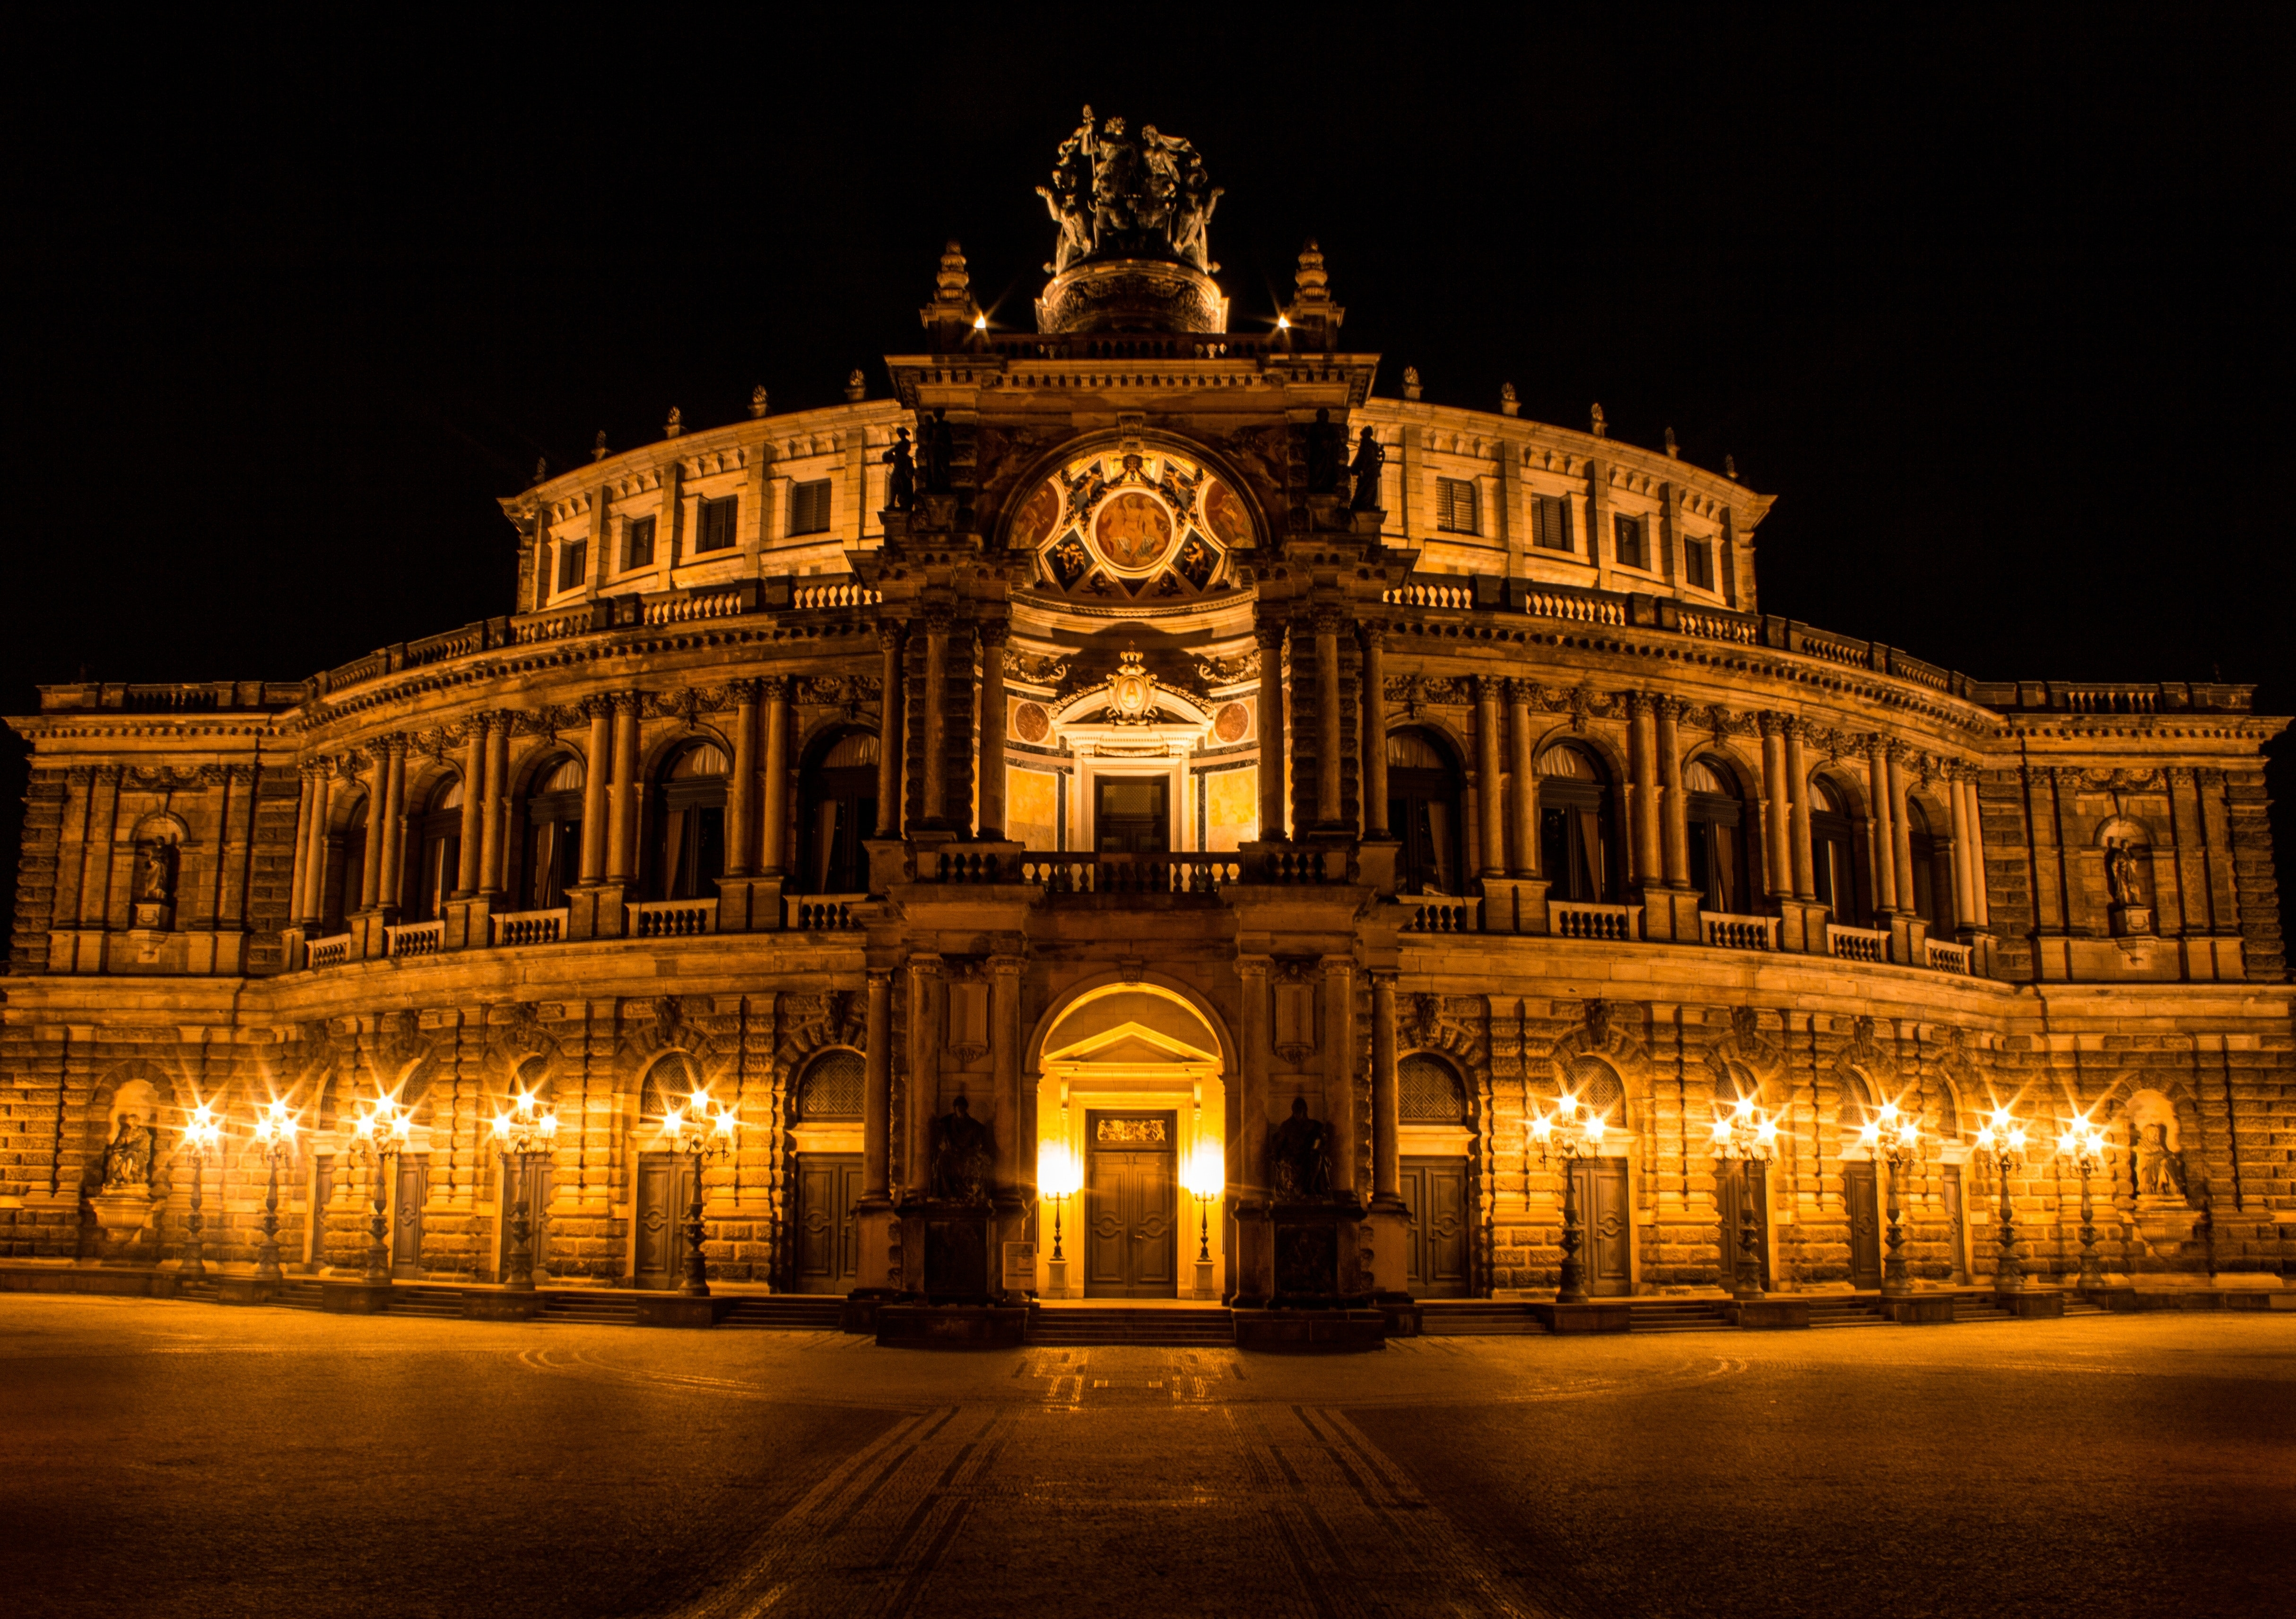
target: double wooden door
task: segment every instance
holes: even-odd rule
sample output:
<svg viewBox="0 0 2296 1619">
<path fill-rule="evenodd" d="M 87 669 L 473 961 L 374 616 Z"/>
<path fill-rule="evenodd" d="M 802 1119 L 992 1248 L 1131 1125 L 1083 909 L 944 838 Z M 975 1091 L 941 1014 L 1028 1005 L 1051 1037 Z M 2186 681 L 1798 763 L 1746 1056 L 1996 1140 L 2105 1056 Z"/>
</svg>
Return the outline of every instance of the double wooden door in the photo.
<svg viewBox="0 0 2296 1619">
<path fill-rule="evenodd" d="M 1767 1292 L 1772 1286 L 1769 1246 L 1767 1164 L 1758 1162 L 1726 1162 L 1718 1165 L 1718 1238 L 1720 1245 L 1719 1284 L 1734 1290 L 1739 1276 L 1745 1212 L 1750 1206 L 1754 1215 L 1755 1258 L 1759 1287 Z"/>
<path fill-rule="evenodd" d="M 1942 1165 L 1940 1185 L 1943 1204 L 1948 1221 L 1948 1249 L 1955 1284 L 1966 1285 L 1970 1282 L 1968 1230 L 1962 1165 L 1957 1164 Z"/>
<path fill-rule="evenodd" d="M 1844 1193 L 1849 1229 L 1849 1279 L 1853 1288 L 1879 1289 L 1882 1280 L 1882 1237 L 1876 1168 L 1871 1161 L 1844 1163 Z"/>
<path fill-rule="evenodd" d="M 422 1224 L 424 1204 L 427 1201 L 428 1158 L 409 1154 L 398 1157 L 392 1238 L 392 1270 L 395 1277 L 406 1278 L 420 1276 L 422 1269 Z"/>
<path fill-rule="evenodd" d="M 639 1154 L 636 1216 L 633 1227 L 635 1285 L 641 1288 L 666 1289 L 679 1285 L 687 1262 L 684 1224 L 692 1201 L 693 1174 L 691 1161 L 682 1153 L 655 1152 Z"/>
<path fill-rule="evenodd" d="M 859 1285 L 857 1224 L 853 1209 L 861 1188 L 862 1157 L 857 1154 L 798 1154 L 796 1165 L 797 1201 L 792 1270 L 794 1291 L 813 1294 L 844 1294 Z"/>
<path fill-rule="evenodd" d="M 504 1177 L 501 1207 L 501 1260 L 506 1281 L 513 1279 L 508 1273 L 516 1244 L 512 1232 L 514 1207 L 523 1200 L 528 1220 L 530 1268 L 533 1279 L 539 1285 L 550 1281 L 546 1268 L 548 1226 L 546 1213 L 551 1194 L 551 1166 L 546 1155 L 530 1155 L 517 1172 Z"/>
<path fill-rule="evenodd" d="M 327 1212 L 332 1201 L 335 1180 L 333 1155 L 323 1154 L 314 1155 L 308 1209 L 305 1259 L 309 1268 L 315 1270 L 329 1264 Z"/>
<path fill-rule="evenodd" d="M 1125 1114 L 1088 1112 L 1085 1225 L 1085 1296 L 1110 1298 L 1170 1298 L 1177 1296 L 1177 1195 L 1175 1141 L 1177 1115 L 1171 1113 Z"/>
<path fill-rule="evenodd" d="M 1468 1161 L 1464 1156 L 1404 1157 L 1400 1164 L 1401 1194 L 1411 1213 L 1407 1290 L 1415 1297 L 1466 1297 L 1471 1286 Z"/>
<path fill-rule="evenodd" d="M 1624 1295 L 1632 1292 L 1632 1225 L 1628 1162 L 1625 1158 L 1577 1159 L 1570 1163 L 1581 1234 L 1582 1283 L 1589 1295 Z"/>
</svg>

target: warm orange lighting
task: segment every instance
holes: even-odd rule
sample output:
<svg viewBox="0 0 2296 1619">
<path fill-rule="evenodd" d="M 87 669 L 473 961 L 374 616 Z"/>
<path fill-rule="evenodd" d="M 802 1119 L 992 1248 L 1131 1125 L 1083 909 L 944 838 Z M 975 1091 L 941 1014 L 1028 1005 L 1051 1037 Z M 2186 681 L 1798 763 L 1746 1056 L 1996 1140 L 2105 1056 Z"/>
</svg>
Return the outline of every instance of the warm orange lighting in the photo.
<svg viewBox="0 0 2296 1619">
<path fill-rule="evenodd" d="M 988 323 L 985 313 L 976 314 L 972 328 L 977 331 L 986 331 L 988 327 Z"/>
<path fill-rule="evenodd" d="M 1712 1139 L 1718 1143 L 1727 1142 L 1732 1137 L 1734 1127 L 1732 1121 L 1726 1117 L 1717 1117 L 1712 1122 Z"/>
<path fill-rule="evenodd" d="M 1063 1198 L 1074 1196 L 1080 1188 L 1081 1175 L 1075 1158 L 1065 1141 L 1048 1139 L 1040 1142 L 1037 1169 L 1037 1183 L 1041 1196 L 1050 1198 Z"/>
<path fill-rule="evenodd" d="M 1189 1161 L 1186 1184 L 1191 1195 L 1201 1200 L 1210 1201 L 1220 1197 L 1225 1190 L 1224 1159 L 1221 1147 L 1218 1142 L 1205 1140 L 1199 1142 Z"/>
</svg>

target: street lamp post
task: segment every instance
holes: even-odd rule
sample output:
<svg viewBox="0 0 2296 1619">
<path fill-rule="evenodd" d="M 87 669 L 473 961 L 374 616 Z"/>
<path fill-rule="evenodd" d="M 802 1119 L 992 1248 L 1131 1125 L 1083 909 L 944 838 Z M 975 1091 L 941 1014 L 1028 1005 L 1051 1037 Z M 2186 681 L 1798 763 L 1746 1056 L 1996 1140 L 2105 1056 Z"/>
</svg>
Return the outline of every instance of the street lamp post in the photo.
<svg viewBox="0 0 2296 1619">
<path fill-rule="evenodd" d="M 2096 1235 L 2090 1177 L 2106 1163 L 2110 1148 L 2106 1138 L 2087 1118 L 2076 1119 L 2058 1138 L 2058 1152 L 2073 1158 L 2080 1178 L 2080 1249 L 2078 1286 L 2083 1291 L 2104 1286 L 2101 1262 L 2095 1251 Z"/>
<path fill-rule="evenodd" d="M 1718 1166 L 1727 1163 L 1739 1182 L 1740 1229 L 1721 1231 L 1724 1253 L 1736 1246 L 1734 1297 L 1741 1302 L 1755 1302 L 1764 1298 L 1759 1263 L 1760 1227 L 1754 1203 L 1750 1164 L 1774 1160 L 1778 1127 L 1774 1117 L 1759 1113 L 1751 1097 L 1740 1097 L 1732 1112 L 1718 1114 L 1712 1124 L 1712 1151 Z"/>
<path fill-rule="evenodd" d="M 515 1191 L 510 1220 L 511 1252 L 507 1257 L 505 1290 L 524 1293 L 534 1292 L 530 1214 L 527 1196 L 527 1170 L 533 1157 L 547 1151 L 556 1134 L 557 1122 L 554 1111 L 541 1108 L 532 1092 L 520 1091 L 509 1110 L 496 1113 L 493 1131 L 506 1181 Z"/>
<path fill-rule="evenodd" d="M 1198 1204 L 1200 1213 L 1200 1251 L 1197 1263 L 1207 1264 L 1212 1262 L 1209 1248 L 1209 1215 L 1210 1207 L 1223 1197 L 1225 1188 L 1223 1155 L 1218 1146 L 1210 1143 L 1200 1143 L 1192 1156 L 1189 1163 L 1188 1191 Z"/>
<path fill-rule="evenodd" d="M 1914 1290 L 1904 1253 L 1905 1236 L 1901 1218 L 1902 1179 L 1906 1168 L 1918 1159 L 1921 1138 L 1918 1119 L 1905 1114 L 1893 1102 L 1883 1104 L 1874 1119 L 1865 1123 L 1860 1137 L 1870 1151 L 1882 1156 L 1887 1170 L 1887 1256 L 1884 1263 L 1882 1294 L 1885 1299 L 1910 1296 Z"/>
<path fill-rule="evenodd" d="M 1999 1256 L 1996 1278 L 1996 1293 L 2022 1293 L 2025 1284 L 2015 1245 L 2016 1237 L 2011 1197 L 2010 1175 L 2013 1163 L 2022 1162 L 2028 1139 L 2024 1125 L 2016 1120 L 2006 1106 L 2000 1106 L 1977 1132 L 1973 1141 L 1976 1150 L 1992 1155 L 1999 1172 Z"/>
<path fill-rule="evenodd" d="M 1557 1303 L 1583 1303 L 1587 1302 L 1579 1253 L 1582 1238 L 1573 1164 L 1579 1159 L 1599 1157 L 1607 1128 L 1603 1116 L 1586 1108 L 1574 1096 L 1563 1095 L 1553 1114 L 1541 1114 L 1533 1118 L 1529 1128 L 1543 1165 L 1553 1155 L 1564 1162 L 1561 1271 L 1556 1299 Z"/>
<path fill-rule="evenodd" d="M 276 1238 L 278 1225 L 278 1171 L 280 1163 L 292 1150 L 298 1123 L 283 1099 L 274 1099 L 259 1114 L 255 1127 L 254 1137 L 266 1162 L 268 1171 L 264 1213 L 261 1227 L 263 1237 L 254 1276 L 258 1282 L 282 1280 Z"/>
<path fill-rule="evenodd" d="M 734 1113 L 721 1105 L 714 1106 L 705 1089 L 693 1092 L 690 1119 L 685 1110 L 670 1109 L 665 1115 L 662 1128 L 673 1148 L 688 1154 L 693 1179 L 693 1192 L 685 1222 L 686 1277 L 677 1292 L 685 1297 L 709 1297 L 703 1252 L 703 1169 L 708 1160 L 726 1155 L 732 1150 L 739 1123 Z"/>
<path fill-rule="evenodd" d="M 1049 1261 L 1048 1286 L 1053 1296 L 1065 1296 L 1065 1259 L 1062 1248 L 1062 1217 L 1066 1202 L 1078 1191 L 1081 1179 L 1075 1158 L 1064 1140 L 1040 1140 L 1037 1182 L 1040 1195 L 1053 1204 L 1053 1247 Z"/>
<path fill-rule="evenodd" d="M 387 1096 L 380 1096 L 364 1110 L 353 1124 L 354 1146 L 368 1158 L 371 1171 L 371 1213 L 366 1267 L 362 1278 L 365 1285 L 381 1286 L 390 1284 L 386 1174 L 408 1143 L 410 1114 Z"/>
<path fill-rule="evenodd" d="M 203 1278 L 206 1272 L 203 1256 L 202 1178 L 205 1157 L 220 1141 L 220 1128 L 208 1103 L 201 1102 L 195 1106 L 183 1133 L 183 1148 L 191 1156 L 193 1170 L 190 1211 L 186 1223 L 185 1250 L 178 1269 L 179 1277 Z"/>
</svg>

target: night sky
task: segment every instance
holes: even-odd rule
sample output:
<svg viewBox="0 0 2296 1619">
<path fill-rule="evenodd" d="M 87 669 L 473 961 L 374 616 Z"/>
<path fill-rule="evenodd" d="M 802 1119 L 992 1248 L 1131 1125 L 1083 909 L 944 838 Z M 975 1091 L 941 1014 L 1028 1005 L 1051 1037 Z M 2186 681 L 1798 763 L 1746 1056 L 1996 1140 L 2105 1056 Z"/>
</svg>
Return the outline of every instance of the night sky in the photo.
<svg viewBox="0 0 2296 1619">
<path fill-rule="evenodd" d="M 9 712 L 31 709 L 37 681 L 298 678 L 376 647 L 510 610 L 516 553 L 494 498 L 525 487 L 537 456 L 577 465 L 602 426 L 618 449 L 654 439 L 672 405 L 692 430 L 739 417 L 756 382 L 781 411 L 834 402 L 855 366 L 883 393 L 882 354 L 915 348 L 941 242 L 956 235 L 999 325 L 1025 327 L 1054 234 L 1034 187 L 1085 103 L 1191 138 L 1226 191 L 1210 231 L 1240 330 L 1273 319 L 1303 237 L 1321 239 L 1350 348 L 1382 353 L 1382 393 L 1414 364 L 1433 402 L 1491 408 L 1512 380 L 1529 416 L 1580 427 L 1599 399 L 1618 439 L 1655 446 L 1671 425 L 1686 456 L 1780 497 L 1758 538 L 1761 606 L 1987 678 L 2253 680 L 2264 712 L 2296 709 L 2288 592 L 2290 10 L 2106 7 L 1948 14 L 1699 10 L 1578 25 L 1496 10 L 1287 8 L 1282 26 L 1201 21 L 1183 8 L 991 9 L 954 24 L 854 6 L 793 37 L 782 10 L 626 9 L 571 29 L 558 19 L 351 32 L 324 7 L 259 19 L 110 12 L 15 40 L 8 119 L 5 448 L 13 613 L 0 660 Z M 23 765 L 12 738 L 0 796 L 11 850 Z"/>
</svg>

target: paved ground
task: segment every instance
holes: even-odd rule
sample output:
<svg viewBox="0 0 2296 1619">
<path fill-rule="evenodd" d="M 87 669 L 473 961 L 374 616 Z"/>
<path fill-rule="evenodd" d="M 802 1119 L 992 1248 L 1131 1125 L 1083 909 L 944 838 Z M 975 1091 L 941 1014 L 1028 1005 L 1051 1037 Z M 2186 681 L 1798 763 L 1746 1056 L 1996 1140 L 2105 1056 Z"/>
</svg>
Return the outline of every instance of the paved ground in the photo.
<svg viewBox="0 0 2296 1619">
<path fill-rule="evenodd" d="M 1342 1360 L 1136 1347 L 939 1356 L 837 1336 L 344 1319 L 176 1303 L 0 1296 L 0 1613 L 35 1615 L 1177 1615 L 1322 1619 L 1377 1615 L 2285 1615 L 2296 1603 L 2296 1318 L 2204 1315 L 1787 1334 L 1423 1341 Z"/>
</svg>

